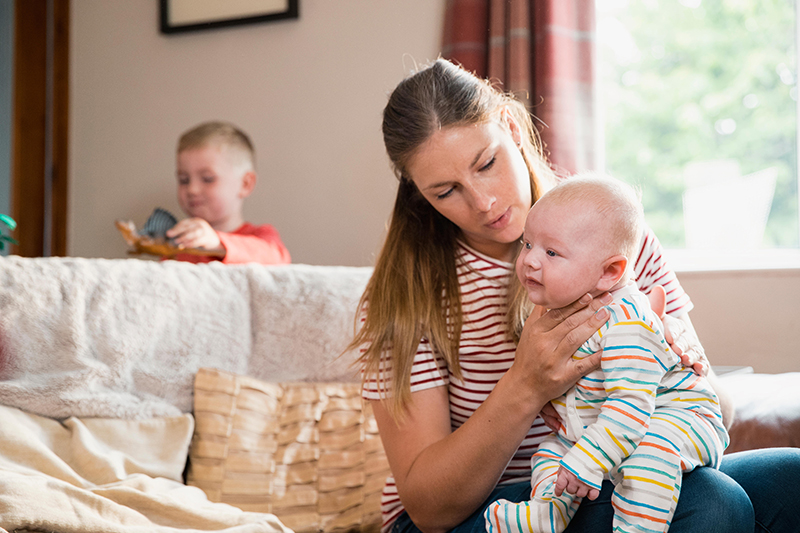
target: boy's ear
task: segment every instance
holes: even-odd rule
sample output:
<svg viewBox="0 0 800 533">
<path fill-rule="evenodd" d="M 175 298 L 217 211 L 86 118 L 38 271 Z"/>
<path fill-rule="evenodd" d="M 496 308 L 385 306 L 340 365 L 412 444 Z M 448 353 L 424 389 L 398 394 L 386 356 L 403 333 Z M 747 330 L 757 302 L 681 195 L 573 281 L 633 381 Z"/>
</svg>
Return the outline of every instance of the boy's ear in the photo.
<svg viewBox="0 0 800 533">
<path fill-rule="evenodd" d="M 242 177 L 242 181 L 241 188 L 239 193 L 239 197 L 243 199 L 250 195 L 254 189 L 256 185 L 257 179 L 257 174 L 253 171 L 247 171 Z"/>
<path fill-rule="evenodd" d="M 628 263 L 628 259 L 623 255 L 617 255 L 606 260 L 603 264 L 603 271 L 600 279 L 597 285 L 597 290 L 606 291 L 612 288 L 623 276 L 626 271 Z"/>
</svg>

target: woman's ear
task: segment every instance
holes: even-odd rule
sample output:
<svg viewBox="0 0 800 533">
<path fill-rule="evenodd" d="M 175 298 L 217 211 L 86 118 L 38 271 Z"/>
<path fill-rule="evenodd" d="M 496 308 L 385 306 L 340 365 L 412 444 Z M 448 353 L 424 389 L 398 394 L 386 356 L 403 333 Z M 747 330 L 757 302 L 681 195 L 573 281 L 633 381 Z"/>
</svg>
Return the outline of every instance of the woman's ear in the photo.
<svg viewBox="0 0 800 533">
<path fill-rule="evenodd" d="M 242 181 L 240 190 L 239 197 L 243 199 L 250 195 L 256 186 L 257 178 L 255 171 L 247 171 L 242 177 Z"/>
<path fill-rule="evenodd" d="M 628 259 L 623 255 L 617 255 L 606 260 L 603 264 L 603 271 L 597 285 L 597 289 L 603 291 L 611 290 L 624 275 L 626 271 L 628 263 Z"/>
<path fill-rule="evenodd" d="M 508 106 L 504 106 L 502 110 L 501 118 L 503 122 L 508 128 L 514 142 L 518 146 L 520 146 L 522 137 L 521 127 Z"/>
</svg>

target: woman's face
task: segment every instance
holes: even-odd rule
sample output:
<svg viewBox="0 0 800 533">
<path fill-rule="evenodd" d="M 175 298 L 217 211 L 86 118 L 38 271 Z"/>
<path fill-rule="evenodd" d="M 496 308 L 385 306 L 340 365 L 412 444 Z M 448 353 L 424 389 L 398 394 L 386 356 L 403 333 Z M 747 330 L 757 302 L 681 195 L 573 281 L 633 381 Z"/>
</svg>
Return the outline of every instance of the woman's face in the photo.
<svg viewBox="0 0 800 533">
<path fill-rule="evenodd" d="M 526 216 L 532 204 L 530 175 L 517 143 L 520 139 L 520 128 L 510 113 L 503 112 L 499 119 L 476 125 L 447 127 L 437 131 L 425 142 L 411 158 L 407 167 L 408 174 L 423 195 L 437 211 L 460 228 L 468 245 L 480 252 L 494 258 L 510 262 L 514 259 L 515 243 L 523 233 Z"/>
</svg>

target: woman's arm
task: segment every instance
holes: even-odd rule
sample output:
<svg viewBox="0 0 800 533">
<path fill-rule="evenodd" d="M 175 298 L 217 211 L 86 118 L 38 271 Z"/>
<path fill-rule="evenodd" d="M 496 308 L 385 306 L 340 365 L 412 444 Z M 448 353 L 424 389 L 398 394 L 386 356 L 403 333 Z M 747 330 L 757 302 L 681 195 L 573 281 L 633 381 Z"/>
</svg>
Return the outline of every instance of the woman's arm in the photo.
<svg viewBox="0 0 800 533">
<path fill-rule="evenodd" d="M 611 299 L 609 295 L 595 300 L 585 299 L 562 310 L 552 310 L 535 320 L 529 319 L 524 327 L 513 365 L 499 381 L 485 401 L 457 431 L 451 431 L 449 397 L 445 386 L 412 393 L 409 407 L 402 419 L 395 421 L 380 402 L 371 402 L 400 498 L 412 521 L 425 533 L 439 533 L 455 527 L 475 511 L 491 492 L 545 403 L 563 393 L 583 375 L 599 365 L 599 355 L 575 361 L 571 356 L 608 318 L 607 310 L 595 312 Z"/>
</svg>

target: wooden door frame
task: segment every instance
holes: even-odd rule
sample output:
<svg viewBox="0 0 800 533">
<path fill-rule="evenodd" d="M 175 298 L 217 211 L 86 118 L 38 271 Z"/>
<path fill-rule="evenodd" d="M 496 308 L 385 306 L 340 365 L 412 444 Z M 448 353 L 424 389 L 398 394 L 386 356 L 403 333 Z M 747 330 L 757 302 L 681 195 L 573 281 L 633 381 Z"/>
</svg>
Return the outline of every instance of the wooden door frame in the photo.
<svg viewBox="0 0 800 533">
<path fill-rule="evenodd" d="M 70 0 L 15 0 L 14 13 L 14 68 L 12 126 L 11 215 L 18 223 L 14 236 L 20 244 L 12 248 L 12 253 L 29 257 L 66 255 L 69 83 L 69 22 Z"/>
</svg>

